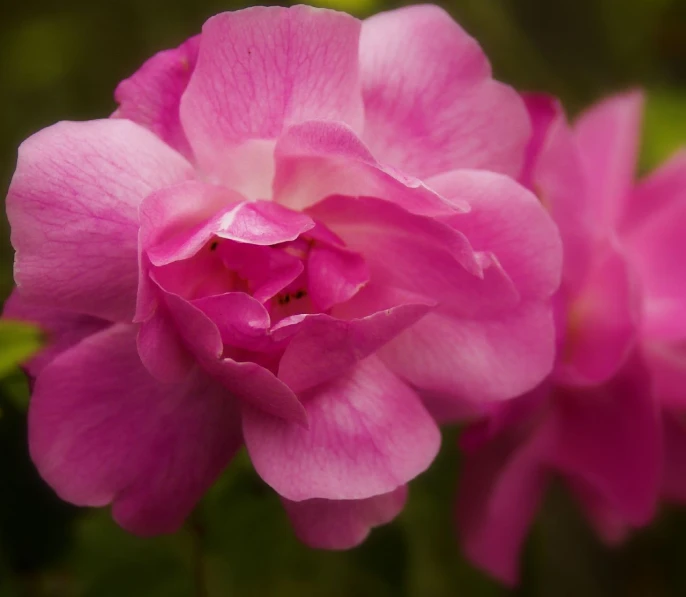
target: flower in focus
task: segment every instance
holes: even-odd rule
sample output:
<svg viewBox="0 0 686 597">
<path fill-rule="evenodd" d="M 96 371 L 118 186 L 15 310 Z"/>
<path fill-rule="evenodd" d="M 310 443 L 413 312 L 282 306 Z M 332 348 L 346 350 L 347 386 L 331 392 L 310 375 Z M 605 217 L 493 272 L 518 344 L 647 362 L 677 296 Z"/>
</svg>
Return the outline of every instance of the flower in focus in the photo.
<svg viewBox="0 0 686 597">
<path fill-rule="evenodd" d="M 394 518 L 404 502 L 407 482 L 430 466 L 441 437 L 429 411 L 458 411 L 462 402 L 494 402 L 515 396 L 537 385 L 552 367 L 554 330 L 550 297 L 559 283 L 561 251 L 557 229 L 534 195 L 506 176 L 520 171 L 530 127 L 524 103 L 512 89 L 492 80 L 489 64 L 476 43 L 439 8 L 425 5 L 382 14 L 362 22 L 342 13 L 300 6 L 288 9 L 259 7 L 211 17 L 198 37 L 153 57 L 116 89 L 118 108 L 109 120 L 58 123 L 25 140 L 6 202 L 16 254 L 16 289 L 4 316 L 38 321 L 51 333 L 52 343 L 28 368 L 35 380 L 29 415 L 30 452 L 41 474 L 63 499 L 83 506 L 113 505 L 113 518 L 130 531 L 146 534 L 175 531 L 243 443 L 258 474 L 280 495 L 300 537 L 314 546 L 341 548 L 359 543 L 373 526 Z"/>
<path fill-rule="evenodd" d="M 561 286 L 555 297 L 558 349 L 554 373 L 536 389 L 511 402 L 489 409 L 485 418 L 468 428 L 461 440 L 465 461 L 458 504 L 458 522 L 467 557 L 506 583 L 516 583 L 518 552 L 553 474 L 561 477 L 601 537 L 609 543 L 620 541 L 630 529 L 650 522 L 660 495 L 686 501 L 683 467 L 686 446 L 683 413 L 686 396 L 686 330 L 683 325 L 686 302 L 686 280 L 680 259 L 684 248 L 681 233 L 686 222 L 686 163 L 683 153 L 636 185 L 634 181 L 643 99 L 639 92 L 612 97 L 585 113 L 570 130 L 558 103 L 540 95 L 526 98 L 534 129 L 521 181 L 535 189 L 560 227 L 565 253 Z"/>
</svg>

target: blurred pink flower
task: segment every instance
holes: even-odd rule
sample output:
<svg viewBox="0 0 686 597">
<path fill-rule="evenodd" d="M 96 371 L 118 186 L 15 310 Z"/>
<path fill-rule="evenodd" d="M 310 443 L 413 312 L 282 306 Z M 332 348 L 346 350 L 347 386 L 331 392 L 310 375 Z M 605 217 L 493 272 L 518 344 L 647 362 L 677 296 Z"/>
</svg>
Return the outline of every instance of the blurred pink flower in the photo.
<svg viewBox="0 0 686 597">
<path fill-rule="evenodd" d="M 477 44 L 438 7 L 420 6 L 382 14 L 362 22 L 342 13 L 301 6 L 290 8 L 255 8 L 211 17 L 198 37 L 150 59 L 115 91 L 119 106 L 112 119 L 55 124 L 23 142 L 7 202 L 16 256 L 16 292 L 4 315 L 40 321 L 53 333 L 53 344 L 28 369 L 35 379 L 29 417 L 31 454 L 41 474 L 63 499 L 87 506 L 113 505 L 113 516 L 123 527 L 142 534 L 175 531 L 243 442 L 259 475 L 282 497 L 299 535 L 312 545 L 342 549 L 362 541 L 371 527 L 394 518 L 404 503 L 407 482 L 427 468 L 438 450 L 441 435 L 418 393 L 432 410 L 465 401 L 488 402 L 510 398 L 537 385 L 552 368 L 554 330 L 550 297 L 560 283 L 561 247 L 555 226 L 534 195 L 506 176 L 520 171 L 530 128 L 525 106 L 514 90 L 492 80 L 489 64 Z"/>
<path fill-rule="evenodd" d="M 556 296 L 558 349 L 555 370 L 541 386 L 517 399 L 487 410 L 487 417 L 468 428 L 461 439 L 465 462 L 460 482 L 458 521 L 465 552 L 474 563 L 508 584 L 516 583 L 518 553 L 552 476 L 561 476 L 602 538 L 609 542 L 620 541 L 631 527 L 647 524 L 654 514 L 660 491 L 686 501 L 686 431 L 680 412 L 686 404 L 686 272 L 682 263 L 686 217 L 686 160 L 682 153 L 636 186 L 634 180 L 643 98 L 635 92 L 608 99 L 583 114 L 570 131 L 559 104 L 541 95 L 526 98 L 534 129 L 521 179 L 537 192 L 559 226 L 565 253 L 562 285 Z M 663 447 L 663 429 L 668 444 Z"/>
</svg>

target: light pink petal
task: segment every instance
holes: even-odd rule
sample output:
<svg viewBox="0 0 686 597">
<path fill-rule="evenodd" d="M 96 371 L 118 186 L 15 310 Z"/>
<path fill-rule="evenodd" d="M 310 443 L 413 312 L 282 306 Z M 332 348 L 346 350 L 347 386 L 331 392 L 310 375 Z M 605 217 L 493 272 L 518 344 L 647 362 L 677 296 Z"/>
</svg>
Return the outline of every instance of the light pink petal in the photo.
<svg viewBox="0 0 686 597">
<path fill-rule="evenodd" d="M 642 92 L 634 91 L 606 99 L 583 114 L 575 124 L 574 130 L 588 179 L 590 194 L 596 216 L 596 221 L 600 227 L 616 225 L 624 209 L 633 184 L 639 146 L 644 98 Z"/>
<path fill-rule="evenodd" d="M 360 22 L 343 13 L 303 6 L 289 8 L 257 7 L 217 15 L 206 22 L 203 29 L 197 66 L 181 103 L 181 120 L 199 162 L 208 170 L 218 170 L 228 148 L 252 139 L 276 139 L 284 127 L 299 122 L 319 119 L 340 121 L 357 128 L 361 124 L 362 106 L 359 82 L 358 58 Z"/>
<path fill-rule="evenodd" d="M 285 320 L 275 327 L 279 334 L 293 334 L 279 363 L 278 377 L 297 393 L 331 380 L 353 368 L 358 362 L 373 354 L 384 345 L 423 317 L 430 310 L 426 303 L 400 303 L 386 309 L 375 311 L 368 315 L 345 321 L 322 313 L 293 318 L 293 323 L 289 325 L 289 320 Z"/>
<path fill-rule="evenodd" d="M 466 236 L 475 250 L 493 252 L 523 298 L 544 298 L 549 296 L 559 287 L 562 264 L 562 247 L 558 230 L 554 222 L 535 196 L 510 178 L 492 172 L 459 170 L 447 173 L 429 180 L 427 184 L 449 199 L 455 197 L 468 201 L 471 208 L 469 212 L 443 218 Z"/>
<path fill-rule="evenodd" d="M 369 272 L 364 258 L 359 254 L 335 245 L 316 243 L 311 249 L 308 255 L 308 293 L 316 308 L 322 312 L 326 312 L 335 305 L 346 301 L 353 297 L 369 280 Z"/>
<path fill-rule="evenodd" d="M 595 211 L 597 207 L 592 199 L 589 185 L 580 150 L 567 122 L 562 106 L 558 102 L 539 96 L 527 96 L 526 100 L 534 128 L 534 136 L 529 143 L 526 170 L 521 181 L 534 191 L 543 205 L 548 210 L 558 227 L 564 247 L 563 292 L 567 286 L 573 290 L 584 280 L 591 259 L 597 218 Z M 607 230 L 600 233 L 603 241 L 608 236 Z"/>
<path fill-rule="evenodd" d="M 312 548 L 340 550 L 352 548 L 362 543 L 373 528 L 388 523 L 398 515 L 404 506 L 407 495 L 407 486 L 402 486 L 392 492 L 361 500 L 334 500 L 314 499 L 297 502 L 281 500 L 299 539 Z"/>
<path fill-rule="evenodd" d="M 663 416 L 664 444 L 664 454 L 665 458 L 662 485 L 662 496 L 670 502 L 681 504 L 686 503 L 686 422 L 682 414 L 671 413 L 667 412 Z"/>
<path fill-rule="evenodd" d="M 308 122 L 290 127 L 278 141 L 275 151 L 276 170 L 274 180 L 274 200 L 295 209 L 304 209 L 331 195 L 370 196 L 389 200 L 413 213 L 430 216 L 445 215 L 467 210 L 469 206 L 459 198 L 449 202 L 430 189 L 419 180 L 377 162 L 368 149 L 351 128 L 340 123 L 320 122 Z"/>
<path fill-rule="evenodd" d="M 195 67 L 200 41 L 200 35 L 191 38 L 176 48 L 159 52 L 146 61 L 132 76 L 119 83 L 115 91 L 115 99 L 119 106 L 113 117 L 132 120 L 153 132 L 164 141 L 189 159 L 192 159 L 192 152 L 181 125 L 179 113 L 180 101 Z"/>
<path fill-rule="evenodd" d="M 378 285 L 395 287 L 433 299 L 455 312 L 466 315 L 498 311 L 515 305 L 519 299 L 519 294 L 496 260 L 475 253 L 464 235 L 448 225 L 426 217 L 413 214 L 389 202 L 371 198 L 357 198 L 334 196 L 310 208 L 308 213 L 342 238 L 349 249 L 362 254 L 369 268 L 371 281 Z"/>
<path fill-rule="evenodd" d="M 182 298 L 171 293 L 164 293 L 164 302 L 186 347 L 195 355 L 201 365 L 209 374 L 222 383 L 231 394 L 243 402 L 271 415 L 306 425 L 306 415 L 305 410 L 293 391 L 270 371 L 255 362 L 238 362 L 231 358 L 223 358 L 224 349 L 219 328 L 201 309 Z"/>
<path fill-rule="evenodd" d="M 501 434 L 477 450 L 468 452 L 463 456 L 457 505 L 457 515 L 458 527 L 464 553 L 469 560 L 502 582 L 512 586 L 517 583 L 519 576 L 519 556 L 525 540 L 542 500 L 548 479 L 548 471 L 545 465 L 546 455 L 550 449 L 552 440 L 549 426 L 545 426 L 534 434 L 522 440 L 512 433 Z"/>
<path fill-rule="evenodd" d="M 490 67 L 480 47 L 446 12 L 435 6 L 422 5 L 409 7 L 376 15 L 363 22 L 360 54 L 365 115 L 364 139 L 378 159 L 414 176 L 423 178 L 459 168 L 482 168 L 517 176 L 522 166 L 525 148 L 530 132 L 529 122 L 523 102 L 513 89 L 492 80 Z"/>
<path fill-rule="evenodd" d="M 557 447 L 554 457 L 555 465 L 559 470 L 573 479 L 578 479 L 600 495 L 630 523 L 637 525 L 645 523 L 654 515 L 660 480 L 660 466 L 662 455 L 662 442 L 658 409 L 651 392 L 650 377 L 641 362 L 632 357 L 620 373 L 603 386 L 565 391 L 560 389 L 556 397 Z"/>
<path fill-rule="evenodd" d="M 628 267 L 625 257 L 614 246 L 608 246 L 603 249 L 598 248 L 595 261 L 583 285 L 572 298 L 567 308 L 566 333 L 556 369 L 555 378 L 558 382 L 568 384 L 594 385 L 605 381 L 614 375 L 622 365 L 634 344 L 638 333 L 640 301 L 638 284 Z"/>
<path fill-rule="evenodd" d="M 341 376 L 303 396 L 309 422 L 309 429 L 263 414 L 253 409 L 246 409 L 243 418 L 243 430 L 247 447 L 256 470 L 264 480 L 286 499 L 300 501 L 314 498 L 333 499 L 365 499 L 394 491 L 427 468 L 437 453 L 440 442 L 440 433 L 416 394 L 387 369 L 373 356 L 356 366 L 348 375 Z"/>
<path fill-rule="evenodd" d="M 241 442 L 238 415 L 231 397 L 224 388 L 200 374 L 188 378 L 183 384 L 159 384 L 143 366 L 136 351 L 136 330 L 134 326 L 116 325 L 88 338 L 58 357 L 42 371 L 36 382 L 29 411 L 29 442 L 32 457 L 43 477 L 62 498 L 78 505 L 101 506 L 112 503 L 114 518 L 128 530 L 145 535 L 175 531 L 232 457 Z"/>
<path fill-rule="evenodd" d="M 160 266 L 195 255 L 213 236 L 232 241 L 266 246 L 294 240 L 300 235 L 313 227 L 314 223 L 309 216 L 288 209 L 278 204 L 266 201 L 255 201 L 236 204 L 219 212 L 202 225 L 188 232 L 175 235 L 148 250 L 147 254 L 154 265 Z"/>
<path fill-rule="evenodd" d="M 144 128 L 124 120 L 103 120 L 77 123 L 63 122 L 38 132 L 23 143 L 19 151 L 19 161 L 7 196 L 7 211 L 12 229 L 12 242 L 16 252 L 15 279 L 23 295 L 29 300 L 48 304 L 52 308 L 64 309 L 116 321 L 133 319 L 138 281 L 138 209 L 143 198 L 155 189 L 192 177 L 191 167 L 181 156 Z"/>
<path fill-rule="evenodd" d="M 44 347 L 29 362 L 21 365 L 30 377 L 35 378 L 45 366 L 67 349 L 93 334 L 100 331 L 109 326 L 109 322 L 93 317 L 31 304 L 24 299 L 15 288 L 5 303 L 2 312 L 2 319 L 16 320 L 34 324 L 39 326 L 45 335 Z"/>
<path fill-rule="evenodd" d="M 550 306 L 536 302 L 523 302 L 518 306 L 493 318 L 475 319 L 459 318 L 443 312 L 434 311 L 395 338 L 379 352 L 387 365 L 421 392 L 430 411 L 441 420 L 451 420 L 463 414 L 465 404 L 480 404 L 513 398 L 534 388 L 550 373 L 553 365 L 555 342 L 555 330 Z"/>
<path fill-rule="evenodd" d="M 653 174 L 639 186 L 631 199 L 631 210 L 629 216 L 634 219 L 632 227 L 625 232 L 622 239 L 632 265 L 637 271 L 645 295 L 643 328 L 647 336 L 663 340 L 678 340 L 686 337 L 686 269 L 683 264 L 686 247 L 686 238 L 684 231 L 686 224 L 686 153 L 681 153 Z"/>
</svg>

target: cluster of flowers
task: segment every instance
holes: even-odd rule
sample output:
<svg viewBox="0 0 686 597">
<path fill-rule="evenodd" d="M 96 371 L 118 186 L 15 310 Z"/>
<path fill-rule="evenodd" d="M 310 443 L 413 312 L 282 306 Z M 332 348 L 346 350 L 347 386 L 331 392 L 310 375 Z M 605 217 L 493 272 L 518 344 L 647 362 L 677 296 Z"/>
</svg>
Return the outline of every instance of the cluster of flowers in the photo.
<svg viewBox="0 0 686 597">
<path fill-rule="evenodd" d="M 603 538 L 617 542 L 633 527 L 648 523 L 661 499 L 686 500 L 686 351 L 686 270 L 681 261 L 686 223 L 686 155 L 678 156 L 639 184 L 633 183 L 643 97 L 637 92 L 608 99 L 569 125 L 558 102 L 545 96 L 524 96 L 494 79 L 480 46 L 437 6 L 414 6 L 361 21 L 334 11 L 298 6 L 289 9 L 258 7 L 212 17 L 195 38 L 154 56 L 116 89 L 117 111 L 107 120 L 57 123 L 24 141 L 7 198 L 17 285 L 3 316 L 37 322 L 49 332 L 50 345 L 26 367 L 33 383 L 28 426 L 31 455 L 41 475 L 63 499 L 82 506 L 112 505 L 113 516 L 126 530 L 145 535 L 175 531 L 242 445 L 262 479 L 278 493 L 299 537 L 312 546 L 339 549 L 357 545 L 373 527 L 395 518 L 405 502 L 407 483 L 430 466 L 440 446 L 439 423 L 468 422 L 460 440 L 465 463 L 459 485 L 458 527 L 467 557 L 505 582 L 516 582 L 518 552 L 551 475 L 561 475 Z"/>
</svg>

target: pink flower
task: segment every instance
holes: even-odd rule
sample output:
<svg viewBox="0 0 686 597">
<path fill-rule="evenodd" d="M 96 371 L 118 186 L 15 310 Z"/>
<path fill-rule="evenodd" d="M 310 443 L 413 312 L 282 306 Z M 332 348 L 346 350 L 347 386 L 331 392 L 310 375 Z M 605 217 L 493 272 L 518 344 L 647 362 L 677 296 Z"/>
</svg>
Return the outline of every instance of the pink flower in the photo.
<svg viewBox="0 0 686 597">
<path fill-rule="evenodd" d="M 552 475 L 561 476 L 602 538 L 609 542 L 620 541 L 631 527 L 644 525 L 652 518 L 660 492 L 685 501 L 686 429 L 678 413 L 686 404 L 686 279 L 681 261 L 684 250 L 683 230 L 686 225 L 686 161 L 683 153 L 637 185 L 633 184 L 643 97 L 635 92 L 608 99 L 584 114 L 570 131 L 558 103 L 540 96 L 526 98 L 534 127 L 522 180 L 536 190 L 559 226 L 565 250 L 562 285 L 555 298 L 558 324 L 558 352 L 554 372 L 540 387 L 507 404 L 490 409 L 488 417 L 468 428 L 461 440 L 466 462 L 461 477 L 458 511 L 459 526 L 466 554 L 473 562 L 508 584 L 517 582 L 517 555 Z M 663 449 L 663 428 L 668 443 Z"/>
<path fill-rule="evenodd" d="M 432 407 L 507 399 L 536 386 L 552 367 L 554 332 L 549 298 L 559 283 L 561 248 L 554 224 L 533 195 L 506 176 L 520 170 L 530 129 L 525 107 L 513 90 L 493 80 L 482 50 L 440 9 L 429 6 L 407 8 L 360 21 L 341 13 L 300 6 L 292 8 L 253 8 L 210 18 L 199 37 L 153 57 L 115 91 L 119 106 L 112 119 L 54 125 L 24 142 L 7 201 L 16 256 L 16 293 L 5 315 L 41 321 L 53 335 L 53 344 L 28 368 L 35 381 L 29 416 L 31 454 L 42 475 L 66 501 L 89 506 L 112 504 L 115 520 L 131 531 L 147 534 L 174 531 L 244 442 L 256 471 L 282 498 L 300 536 L 313 545 L 343 549 L 363 540 L 370 527 L 391 520 L 404 504 L 406 483 L 427 468 L 439 448 L 440 433 L 418 393 Z"/>
</svg>

